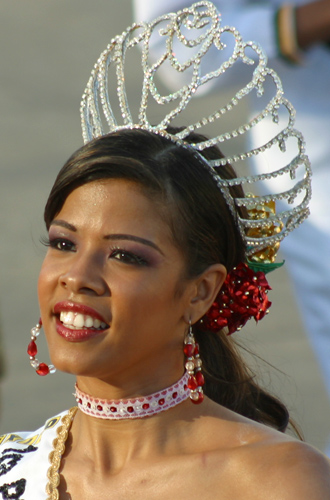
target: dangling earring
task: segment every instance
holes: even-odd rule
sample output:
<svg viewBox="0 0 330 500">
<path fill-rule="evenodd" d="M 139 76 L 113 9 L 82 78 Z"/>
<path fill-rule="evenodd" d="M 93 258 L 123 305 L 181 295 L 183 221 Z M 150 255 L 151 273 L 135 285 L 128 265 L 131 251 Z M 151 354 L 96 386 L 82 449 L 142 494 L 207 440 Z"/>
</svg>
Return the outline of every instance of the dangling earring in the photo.
<svg viewBox="0 0 330 500">
<path fill-rule="evenodd" d="M 202 368 L 202 361 L 200 357 L 199 350 L 199 344 L 195 342 L 195 340 L 192 329 L 191 320 L 189 322 L 189 329 L 187 334 L 184 340 L 184 346 L 183 350 L 186 357 L 185 367 L 188 373 L 189 377 L 187 385 L 190 390 L 190 397 L 193 403 L 199 404 L 203 401 L 204 397 L 203 391 L 203 387 L 205 383 L 204 377 L 201 370 Z"/>
<path fill-rule="evenodd" d="M 41 317 L 38 323 L 31 330 L 31 340 L 27 348 L 27 352 L 30 357 L 30 362 L 31 366 L 35 369 L 36 373 L 41 376 L 44 376 L 50 373 L 51 374 L 56 372 L 56 368 L 52 365 L 48 365 L 44 363 L 39 363 L 38 359 L 36 358 L 37 352 L 36 338 L 38 337 L 42 326 L 42 322 Z"/>
</svg>

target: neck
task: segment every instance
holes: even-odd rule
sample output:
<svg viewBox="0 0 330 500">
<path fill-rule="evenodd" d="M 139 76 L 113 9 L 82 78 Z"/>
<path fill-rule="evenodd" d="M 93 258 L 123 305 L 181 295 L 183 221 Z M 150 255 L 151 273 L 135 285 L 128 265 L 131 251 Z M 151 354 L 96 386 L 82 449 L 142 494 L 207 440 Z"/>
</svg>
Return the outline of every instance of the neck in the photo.
<svg viewBox="0 0 330 500">
<path fill-rule="evenodd" d="M 73 422 L 64 457 L 64 462 L 70 457 L 70 462 L 82 468 L 88 463 L 103 476 L 112 473 L 117 473 L 124 469 L 131 462 L 137 460 L 153 460 L 161 456 L 171 455 L 188 446 L 192 438 L 191 426 L 198 421 L 207 409 L 209 402 L 207 398 L 202 405 L 193 405 L 189 398 L 180 404 L 168 410 L 146 418 L 130 419 L 115 421 L 105 419 L 93 418 L 78 410 Z"/>
<path fill-rule="evenodd" d="M 83 459 L 84 463 L 92 462 L 100 473 L 106 473 L 110 471 L 119 471 L 131 460 L 143 457 L 149 457 L 164 454 L 181 442 L 185 442 L 191 438 L 187 428 L 187 419 L 196 418 L 200 416 L 203 405 L 193 405 L 189 397 L 191 391 L 184 388 L 187 377 L 187 373 L 177 381 L 169 394 L 179 393 L 173 400 L 177 401 L 181 389 L 183 399 L 169 408 L 165 411 L 156 412 L 150 416 L 131 418 L 125 418 L 117 420 L 105 418 L 97 418 L 79 410 L 74 419 L 66 451 L 65 461 L 68 454 L 79 462 Z M 166 398 L 166 394 L 161 394 L 167 390 L 162 389 L 156 393 Z M 96 398 L 90 398 L 91 405 L 95 403 Z M 179 386 L 176 391 L 175 385 Z M 142 399 L 147 399 L 150 395 Z M 104 404 L 108 405 L 109 401 Z"/>
</svg>

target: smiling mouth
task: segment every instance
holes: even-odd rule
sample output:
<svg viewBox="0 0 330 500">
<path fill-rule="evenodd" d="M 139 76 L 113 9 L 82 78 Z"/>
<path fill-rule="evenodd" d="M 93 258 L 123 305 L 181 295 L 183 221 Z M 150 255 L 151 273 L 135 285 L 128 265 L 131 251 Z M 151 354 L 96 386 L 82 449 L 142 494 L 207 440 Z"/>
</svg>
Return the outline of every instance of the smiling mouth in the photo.
<svg viewBox="0 0 330 500">
<path fill-rule="evenodd" d="M 92 317 L 92 316 L 71 311 L 61 311 L 59 317 L 60 322 L 68 329 L 77 330 L 86 329 L 97 330 L 101 331 L 109 328 L 109 325 L 97 318 Z"/>
</svg>

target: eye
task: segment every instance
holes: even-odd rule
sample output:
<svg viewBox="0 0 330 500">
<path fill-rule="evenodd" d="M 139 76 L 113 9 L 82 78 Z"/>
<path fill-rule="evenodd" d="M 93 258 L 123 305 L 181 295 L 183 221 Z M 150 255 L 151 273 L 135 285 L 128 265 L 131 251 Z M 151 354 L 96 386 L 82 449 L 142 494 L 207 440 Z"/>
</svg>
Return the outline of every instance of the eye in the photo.
<svg viewBox="0 0 330 500">
<path fill-rule="evenodd" d="M 129 264 L 135 265 L 144 266 L 148 265 L 148 262 L 142 257 L 136 254 L 126 250 L 119 249 L 115 249 L 110 253 L 110 258 L 118 260 L 124 263 Z"/>
<path fill-rule="evenodd" d="M 45 244 L 51 248 L 62 251 L 75 251 L 75 244 L 71 241 L 65 238 L 50 238 L 47 243 Z"/>
</svg>

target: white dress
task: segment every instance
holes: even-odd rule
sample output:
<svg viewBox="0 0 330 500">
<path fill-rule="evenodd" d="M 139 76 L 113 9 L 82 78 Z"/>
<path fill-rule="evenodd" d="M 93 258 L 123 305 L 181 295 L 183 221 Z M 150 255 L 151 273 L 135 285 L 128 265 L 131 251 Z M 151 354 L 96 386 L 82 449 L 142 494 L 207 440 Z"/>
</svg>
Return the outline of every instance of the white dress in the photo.
<svg viewBox="0 0 330 500">
<path fill-rule="evenodd" d="M 25 500 L 46 500 L 47 471 L 50 465 L 48 457 L 53 448 L 53 441 L 57 435 L 56 432 L 61 423 L 61 419 L 68 412 L 66 411 L 47 420 L 44 426 L 33 432 L 20 432 L 7 434 L 0 437 L 0 500 L 18 499 Z"/>
</svg>

